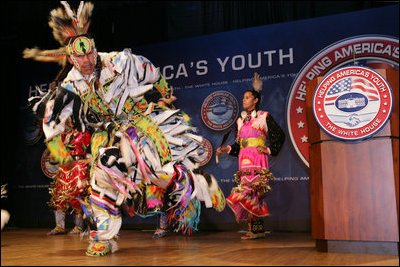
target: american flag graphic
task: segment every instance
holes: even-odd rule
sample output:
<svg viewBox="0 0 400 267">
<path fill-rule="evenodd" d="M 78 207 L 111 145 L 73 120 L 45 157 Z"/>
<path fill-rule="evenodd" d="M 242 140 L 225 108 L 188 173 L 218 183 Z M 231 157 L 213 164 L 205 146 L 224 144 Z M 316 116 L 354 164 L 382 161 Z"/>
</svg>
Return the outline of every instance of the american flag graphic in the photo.
<svg viewBox="0 0 400 267">
<path fill-rule="evenodd" d="M 336 83 L 330 88 L 327 94 L 325 101 L 325 105 L 333 105 L 338 97 L 342 95 L 343 93 L 348 92 L 363 92 L 367 96 L 368 100 L 379 100 L 379 95 L 376 89 L 373 84 L 366 80 L 361 78 L 353 78 L 351 77 L 343 79 Z"/>
</svg>

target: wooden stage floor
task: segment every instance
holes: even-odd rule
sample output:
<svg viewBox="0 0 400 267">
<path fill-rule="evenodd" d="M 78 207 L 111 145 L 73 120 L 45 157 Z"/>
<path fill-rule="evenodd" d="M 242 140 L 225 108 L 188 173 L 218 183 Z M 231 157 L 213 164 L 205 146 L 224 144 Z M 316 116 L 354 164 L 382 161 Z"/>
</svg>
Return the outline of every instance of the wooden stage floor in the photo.
<svg viewBox="0 0 400 267">
<path fill-rule="evenodd" d="M 171 234 L 164 238 L 156 240 L 152 238 L 153 231 L 147 230 L 121 230 L 121 237 L 119 241 L 119 249 L 116 253 L 103 257 L 90 257 L 85 255 L 85 251 L 88 245 L 87 236 L 83 239 L 75 235 L 46 236 L 49 229 L 6 229 L 1 232 L 1 266 L 15 265 L 24 266 L 106 266 L 126 265 L 133 266 L 195 266 L 253 266 L 260 265 L 323 266 L 347 265 L 372 266 L 399 266 L 399 257 L 391 255 L 333 253 L 316 252 L 315 243 L 309 233 L 269 233 L 265 239 L 251 240 L 240 240 L 241 233 L 234 231 L 224 231 L 214 232 L 200 231 L 189 237 L 176 233 Z"/>
</svg>

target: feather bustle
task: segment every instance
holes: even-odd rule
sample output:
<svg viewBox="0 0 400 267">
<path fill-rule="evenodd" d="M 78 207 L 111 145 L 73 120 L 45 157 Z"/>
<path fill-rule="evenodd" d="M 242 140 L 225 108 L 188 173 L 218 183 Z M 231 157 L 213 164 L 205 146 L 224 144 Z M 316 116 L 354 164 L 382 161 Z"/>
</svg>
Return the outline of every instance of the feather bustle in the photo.
<svg viewBox="0 0 400 267">
<path fill-rule="evenodd" d="M 50 50 L 40 50 L 39 48 L 35 47 L 34 48 L 28 49 L 24 49 L 23 54 L 23 58 L 29 59 L 33 59 L 37 61 L 46 62 L 55 62 L 62 66 L 65 65 L 66 61 L 66 54 L 64 46 L 58 49 Z"/>
</svg>

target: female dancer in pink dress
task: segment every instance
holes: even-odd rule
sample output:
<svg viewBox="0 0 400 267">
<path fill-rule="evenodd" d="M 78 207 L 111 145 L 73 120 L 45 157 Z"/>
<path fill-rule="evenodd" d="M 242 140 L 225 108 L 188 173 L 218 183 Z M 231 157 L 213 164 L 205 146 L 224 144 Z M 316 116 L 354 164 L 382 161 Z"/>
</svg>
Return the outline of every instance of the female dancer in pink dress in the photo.
<svg viewBox="0 0 400 267">
<path fill-rule="evenodd" d="M 269 212 L 266 204 L 263 200 L 267 192 L 271 190 L 268 182 L 274 178 L 269 169 L 268 160 L 268 155 L 276 156 L 281 148 L 285 138 L 285 134 L 273 119 L 269 112 L 259 110 L 260 96 L 259 92 L 262 86 L 262 82 L 259 78 L 259 74 L 255 73 L 254 77 L 253 86 L 254 90 L 248 90 L 244 93 L 243 100 L 243 108 L 245 109 L 237 121 L 237 131 L 235 144 L 224 147 L 217 148 L 216 154 L 228 153 L 239 158 L 239 170 L 234 174 L 236 183 L 239 185 L 233 188 L 231 194 L 227 199 L 227 203 L 234 213 L 237 221 L 249 220 L 249 230 L 241 239 L 254 239 L 264 237 L 265 235 L 263 223 L 263 217 L 268 216 Z M 269 141 L 269 146 L 267 146 L 267 138 Z"/>
</svg>

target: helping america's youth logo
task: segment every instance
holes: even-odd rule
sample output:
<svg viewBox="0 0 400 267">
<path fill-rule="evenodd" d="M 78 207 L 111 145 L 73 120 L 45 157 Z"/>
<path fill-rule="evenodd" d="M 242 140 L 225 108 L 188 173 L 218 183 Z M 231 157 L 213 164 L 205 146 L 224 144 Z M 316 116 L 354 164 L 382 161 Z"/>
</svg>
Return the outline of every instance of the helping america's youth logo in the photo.
<svg viewBox="0 0 400 267">
<path fill-rule="evenodd" d="M 306 112 L 306 83 L 314 79 L 319 76 L 323 76 L 342 67 L 353 63 L 354 59 L 361 65 L 376 69 L 381 68 L 390 68 L 398 70 L 399 66 L 399 39 L 387 36 L 365 35 L 344 39 L 326 47 L 312 57 L 302 68 L 297 75 L 291 86 L 287 101 L 286 116 L 289 136 L 293 146 L 298 155 L 306 166 L 308 166 L 309 154 L 308 132 Z"/>
<path fill-rule="evenodd" d="M 204 101 L 202 105 L 201 111 L 201 115 L 202 119 L 206 126 L 213 130 L 224 130 L 230 127 L 235 121 L 238 115 L 239 111 L 239 105 L 237 100 L 233 95 L 226 91 L 216 91 L 209 95 Z"/>
<path fill-rule="evenodd" d="M 361 140 L 372 136 L 378 132 L 385 124 L 391 115 L 393 98 L 391 89 L 387 82 L 380 74 L 369 68 L 358 66 L 350 66 L 336 70 L 325 77 L 318 86 L 315 92 L 313 100 L 313 111 L 315 119 L 323 130 L 332 136 L 342 140 L 355 141 Z"/>
</svg>

